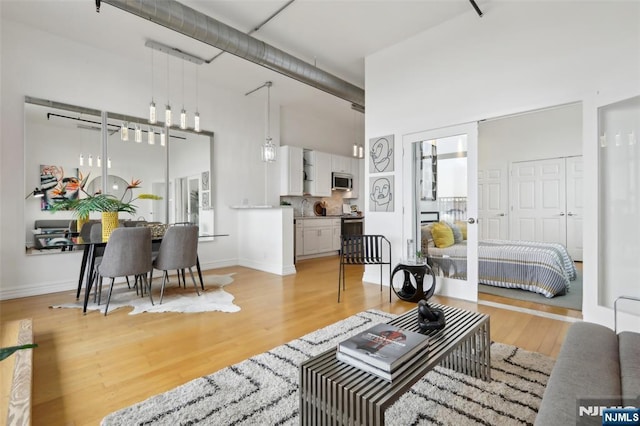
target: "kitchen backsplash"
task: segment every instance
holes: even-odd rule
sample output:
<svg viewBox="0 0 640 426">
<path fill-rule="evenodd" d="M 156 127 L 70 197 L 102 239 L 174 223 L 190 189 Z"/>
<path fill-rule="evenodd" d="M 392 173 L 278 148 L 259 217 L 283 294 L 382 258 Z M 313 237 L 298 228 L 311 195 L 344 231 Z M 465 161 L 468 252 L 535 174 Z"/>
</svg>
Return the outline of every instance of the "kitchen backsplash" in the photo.
<svg viewBox="0 0 640 426">
<path fill-rule="evenodd" d="M 285 201 L 290 203 L 294 209 L 294 216 L 315 216 L 314 210 L 314 204 L 319 201 L 324 201 L 327 215 L 342 215 L 342 204 L 350 204 L 350 200 L 344 200 L 340 191 L 332 191 L 332 197 L 310 197 L 312 196 L 300 197 L 290 196 L 284 197 L 280 197 L 280 201 Z M 304 214 L 301 214 L 303 207 L 303 200 L 308 200 L 304 204 Z"/>
</svg>

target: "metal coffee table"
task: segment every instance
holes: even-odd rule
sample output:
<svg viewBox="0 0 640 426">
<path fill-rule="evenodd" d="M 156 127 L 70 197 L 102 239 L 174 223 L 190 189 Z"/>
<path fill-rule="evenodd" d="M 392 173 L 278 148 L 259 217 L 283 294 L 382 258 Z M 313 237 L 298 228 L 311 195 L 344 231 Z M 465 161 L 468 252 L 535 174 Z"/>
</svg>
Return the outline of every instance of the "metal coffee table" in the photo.
<svg viewBox="0 0 640 426">
<path fill-rule="evenodd" d="M 307 425 L 346 424 L 353 425 L 384 425 L 384 411 L 416 382 L 437 365 L 445 367 L 490 382 L 490 332 L 488 315 L 437 304 L 429 305 L 442 309 L 446 316 L 446 326 L 443 330 L 427 333 L 430 337 L 428 354 L 419 354 L 409 362 L 413 364 L 391 383 L 337 360 L 335 347 L 302 363 L 300 367 L 300 424 Z M 389 323 L 408 330 L 418 331 L 417 308 L 394 319 Z"/>
</svg>

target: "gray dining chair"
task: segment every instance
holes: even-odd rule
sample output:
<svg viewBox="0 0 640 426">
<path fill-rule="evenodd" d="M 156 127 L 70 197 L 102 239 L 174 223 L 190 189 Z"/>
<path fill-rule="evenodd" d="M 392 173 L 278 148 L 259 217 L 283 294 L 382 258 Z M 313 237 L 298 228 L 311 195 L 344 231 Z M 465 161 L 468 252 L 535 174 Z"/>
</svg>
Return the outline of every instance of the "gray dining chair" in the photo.
<svg viewBox="0 0 640 426">
<path fill-rule="evenodd" d="M 144 227 L 120 227 L 113 231 L 106 246 L 102 260 L 97 269 L 98 279 L 98 292 L 102 293 L 102 281 L 104 277 L 111 279 L 105 311 L 106 317 L 112 293 L 115 277 L 135 276 L 141 284 L 148 288 L 150 300 L 154 304 L 151 292 L 150 281 L 147 281 L 147 275 L 152 269 L 151 246 L 151 229 Z"/>
<path fill-rule="evenodd" d="M 165 285 L 168 278 L 168 271 L 176 269 L 180 275 L 180 270 L 188 269 L 197 294 L 200 295 L 193 273 L 192 268 L 197 262 L 198 226 L 192 225 L 184 226 L 171 226 L 166 230 L 161 243 L 157 257 L 153 261 L 153 268 L 163 271 L 163 279 L 162 283 L 160 303 L 162 303 Z M 153 270 L 150 275 L 153 276 Z M 180 279 L 178 275 L 178 283 Z"/>
</svg>

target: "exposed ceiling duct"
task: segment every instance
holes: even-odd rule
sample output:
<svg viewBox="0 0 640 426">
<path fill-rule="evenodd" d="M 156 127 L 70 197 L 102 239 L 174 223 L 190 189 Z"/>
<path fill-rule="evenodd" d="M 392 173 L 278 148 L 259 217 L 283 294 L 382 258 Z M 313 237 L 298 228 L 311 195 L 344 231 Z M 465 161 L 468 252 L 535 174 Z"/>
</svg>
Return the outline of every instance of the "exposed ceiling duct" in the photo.
<svg viewBox="0 0 640 426">
<path fill-rule="evenodd" d="M 148 0 L 96 0 L 97 10 L 101 7 L 99 2 L 103 2 L 151 21 L 232 54 L 277 72 L 352 103 L 355 109 L 364 110 L 365 101 L 364 90 L 291 55 L 250 36 L 215 19 L 173 0 L 162 1 Z"/>
</svg>

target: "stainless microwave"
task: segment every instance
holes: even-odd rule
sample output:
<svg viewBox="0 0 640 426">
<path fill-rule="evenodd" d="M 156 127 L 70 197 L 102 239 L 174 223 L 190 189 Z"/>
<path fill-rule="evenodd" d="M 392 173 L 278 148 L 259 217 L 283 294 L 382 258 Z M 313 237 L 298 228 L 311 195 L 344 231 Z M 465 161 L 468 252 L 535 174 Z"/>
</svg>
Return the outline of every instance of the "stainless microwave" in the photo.
<svg viewBox="0 0 640 426">
<path fill-rule="evenodd" d="M 352 188 L 353 177 L 351 174 L 334 172 L 332 175 L 332 190 L 350 191 Z"/>
</svg>

